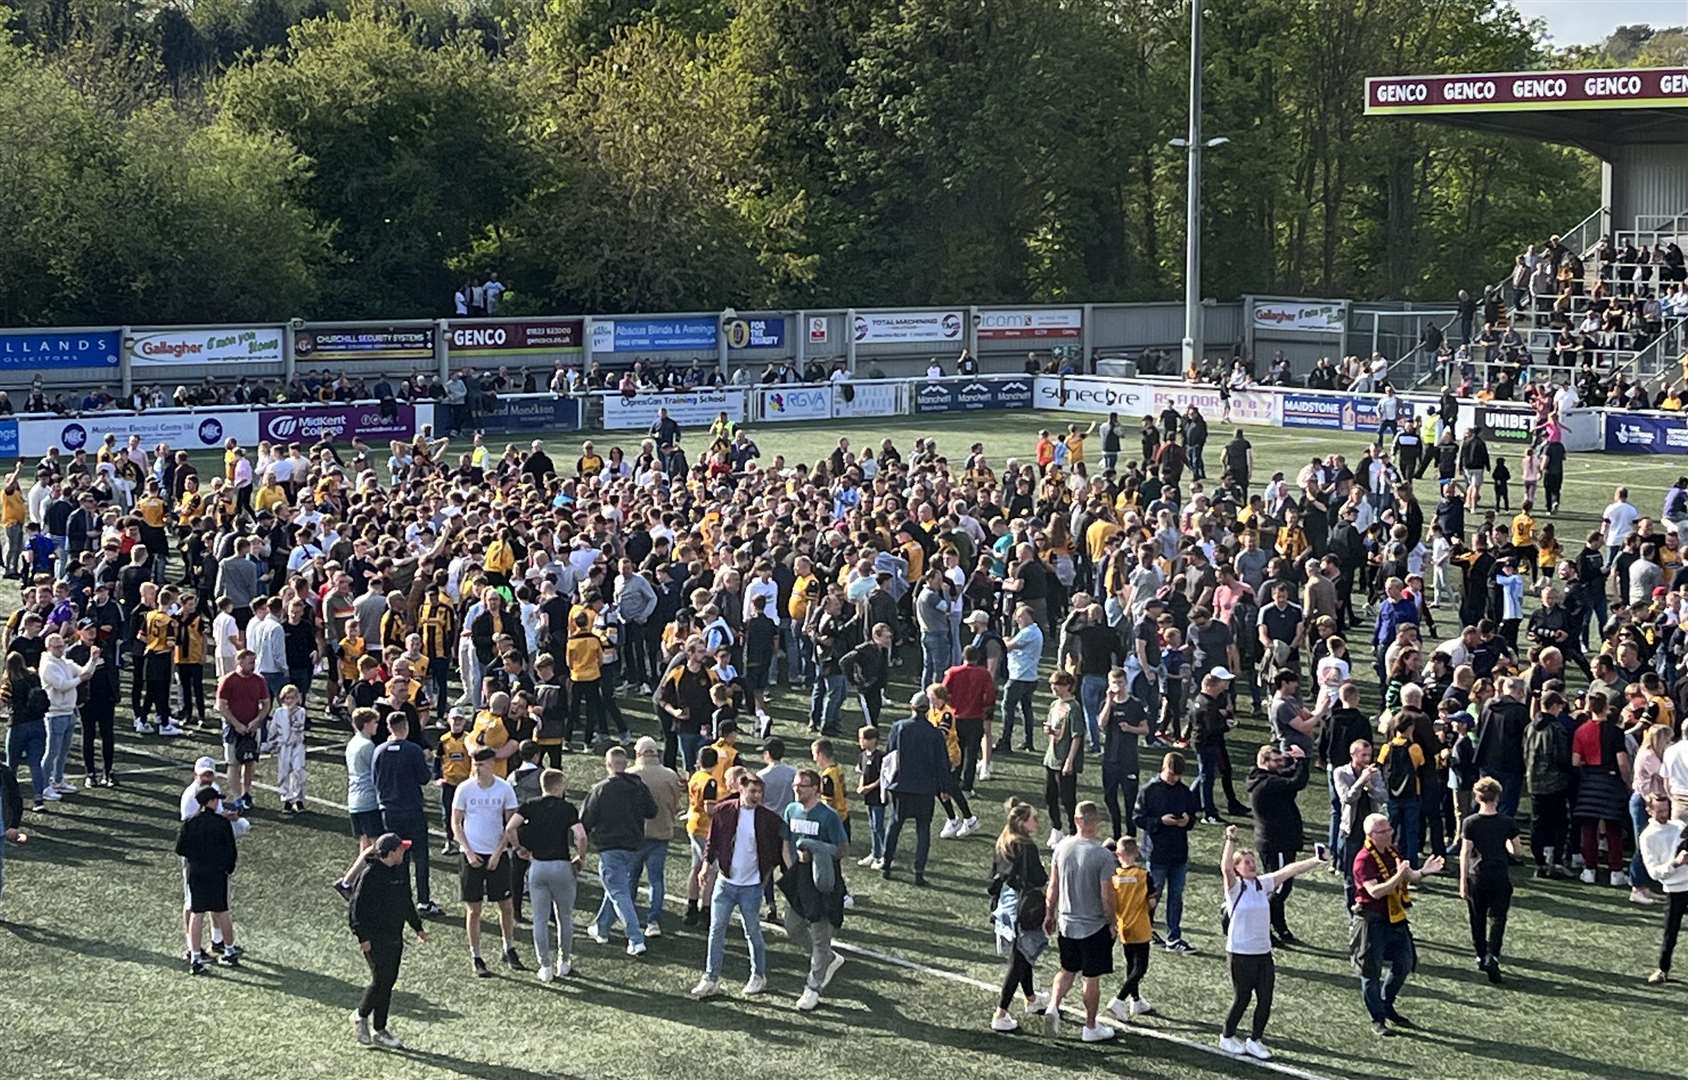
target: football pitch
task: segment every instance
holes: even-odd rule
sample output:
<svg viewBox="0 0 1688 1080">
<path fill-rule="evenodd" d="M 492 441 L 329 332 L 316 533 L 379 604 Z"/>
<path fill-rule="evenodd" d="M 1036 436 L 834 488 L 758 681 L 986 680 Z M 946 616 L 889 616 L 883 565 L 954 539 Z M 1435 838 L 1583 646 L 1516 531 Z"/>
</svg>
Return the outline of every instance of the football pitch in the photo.
<svg viewBox="0 0 1688 1080">
<path fill-rule="evenodd" d="M 1626 890 L 1516 875 L 1503 986 L 1492 988 L 1475 966 L 1454 878 L 1428 879 L 1411 910 L 1420 963 L 1399 1005 L 1420 1027 L 1386 1040 L 1371 1035 L 1348 953 L 1340 880 L 1322 871 L 1303 877 L 1289 903 L 1289 922 L 1304 944 L 1277 953 L 1277 996 L 1268 1040 L 1278 1056 L 1269 1063 L 1223 1056 L 1214 1044 L 1231 993 L 1219 927 L 1218 828 L 1196 829 L 1184 922 L 1196 956 L 1154 952 L 1143 988 L 1156 1013 L 1133 1022 L 1110 1044 L 1082 1044 L 1071 1020 L 1057 1040 L 1030 1024 L 1007 1036 L 986 1028 L 1001 979 L 985 891 L 1003 799 L 1018 795 L 1042 807 L 1041 760 L 1023 752 L 998 758 L 993 778 L 978 785 L 979 834 L 934 842 L 929 889 L 912 886 L 905 856 L 893 883 L 845 861 L 856 902 L 837 938 L 846 962 L 816 1013 L 794 1011 L 807 960 L 771 931 L 769 992 L 748 1000 L 736 992 L 749 970 L 741 933 L 729 931 L 723 996 L 700 1004 L 685 995 L 702 970 L 706 929 L 680 927 L 687 854 L 682 840 L 669 852 L 667 930 L 640 959 L 626 957 L 619 934 L 600 947 L 582 930 L 601 895 L 589 874 L 577 903 L 574 974 L 547 986 L 535 981 L 527 926 L 517 936 L 528 972 L 473 978 L 457 900 L 455 860 L 434 859 L 434 893 L 450 914 L 430 924 L 430 942 L 407 946 L 391 1027 L 410 1049 L 389 1053 L 356 1046 L 349 1022 L 367 973 L 330 885 L 355 852 L 344 811 L 343 732 L 320 721 L 310 740 L 308 813 L 284 818 L 274 792 L 262 790 L 232 889 L 244 965 L 191 979 L 181 958 L 179 869 L 173 851 L 180 795 L 209 739 L 198 733 L 174 741 L 128 735 L 127 694 L 119 718 L 119 789 L 81 791 L 24 820 L 30 843 L 7 848 L 4 923 L 0 928 L 0 1059 L 15 1077 L 176 1078 L 207 1072 L 243 1077 L 679 1078 L 718 1077 L 1029 1078 L 1113 1074 L 1147 1077 L 1564 1077 L 1598 1074 L 1656 1080 L 1679 1079 L 1683 984 L 1649 988 L 1663 911 L 1628 904 Z M 999 471 L 1005 457 L 1033 458 L 1037 429 L 1095 417 L 1006 412 L 752 427 L 764 460 L 815 461 L 846 435 L 857 449 L 890 436 L 905 455 L 917 434 L 932 436 L 957 469 L 976 440 Z M 1592 454 L 1568 458 L 1562 512 L 1551 519 L 1571 553 L 1620 483 L 1648 516 L 1682 468 L 1670 459 Z M 1247 427 L 1261 482 L 1279 468 L 1291 477 L 1315 453 L 1363 454 L 1365 436 Z M 770 706 L 796 765 L 807 764 L 806 697 L 788 690 Z M 566 434 L 544 440 L 555 462 L 573 462 L 582 438 L 636 447 L 640 432 Z M 1309 836 L 1322 835 L 1329 810 L 1323 774 L 1316 772 L 1301 802 Z M 1229 740 L 1239 785 L 1265 732 L 1247 717 Z M 578 753 L 565 760 L 571 799 L 602 775 L 602 760 Z M 621 702 L 637 733 L 655 730 L 648 703 L 634 695 Z M 907 700 L 919 659 L 896 670 L 888 701 Z M 1209 470 L 1232 430 L 1214 422 L 1208 445 Z M 1093 762 L 1080 780 L 1080 798 L 1101 798 Z M 1370 681 L 1369 648 L 1356 640 L 1356 678 Z M 1040 990 L 1054 975 L 1053 950 L 1037 965 Z M 1513 505 L 1521 500 L 1516 453 L 1502 448 L 1514 474 Z M 441 840 L 437 799 L 429 799 L 430 822 Z M 856 837 L 865 837 L 865 815 L 853 805 Z M 1444 605 L 1440 636 L 1450 636 L 1453 612 Z M 1104 980 L 1104 1000 L 1118 989 L 1118 974 Z M 274 781 L 274 763 L 264 760 L 258 778 Z M 489 918 L 485 954 L 497 953 Z M 76 747 L 69 775 L 82 775 Z"/>
</svg>

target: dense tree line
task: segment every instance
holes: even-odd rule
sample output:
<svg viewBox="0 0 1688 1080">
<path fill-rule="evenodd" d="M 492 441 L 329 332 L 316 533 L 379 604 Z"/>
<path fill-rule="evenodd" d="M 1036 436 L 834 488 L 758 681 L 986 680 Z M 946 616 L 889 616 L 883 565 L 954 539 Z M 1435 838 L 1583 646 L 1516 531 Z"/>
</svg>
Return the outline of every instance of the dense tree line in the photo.
<svg viewBox="0 0 1688 1080">
<path fill-rule="evenodd" d="M 1183 133 L 1189 9 L 1174 0 L 212 0 L 158 5 L 108 0 L 0 0 L 11 19 L 0 70 L 0 324 L 441 315 L 463 276 L 495 269 L 512 291 L 506 310 L 563 311 L 988 301 L 1141 300 L 1178 295 L 1182 274 L 1184 158 L 1167 140 Z M 1361 114 L 1364 75 L 1596 64 L 1603 52 L 1551 53 L 1511 9 L 1482 0 L 1255 0 L 1213 6 L 1206 23 L 1206 130 L 1232 142 L 1207 156 L 1205 291 L 1434 298 L 1500 278 L 1517 248 L 1578 220 L 1598 203 L 1597 170 L 1578 152 Z M 1682 35 L 1625 28 L 1613 50 L 1673 56 Z"/>
</svg>

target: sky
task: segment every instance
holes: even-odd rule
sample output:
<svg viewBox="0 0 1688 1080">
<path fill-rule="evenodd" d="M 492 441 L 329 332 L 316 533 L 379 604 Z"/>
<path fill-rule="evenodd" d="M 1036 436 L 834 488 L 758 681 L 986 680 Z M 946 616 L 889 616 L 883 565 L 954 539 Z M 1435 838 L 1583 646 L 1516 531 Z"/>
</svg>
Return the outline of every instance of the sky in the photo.
<svg viewBox="0 0 1688 1080">
<path fill-rule="evenodd" d="M 1618 25 L 1643 23 L 1655 26 L 1688 26 L 1688 0 L 1511 0 L 1512 5 L 1527 17 L 1544 19 L 1555 44 L 1561 46 L 1598 43 Z"/>
</svg>

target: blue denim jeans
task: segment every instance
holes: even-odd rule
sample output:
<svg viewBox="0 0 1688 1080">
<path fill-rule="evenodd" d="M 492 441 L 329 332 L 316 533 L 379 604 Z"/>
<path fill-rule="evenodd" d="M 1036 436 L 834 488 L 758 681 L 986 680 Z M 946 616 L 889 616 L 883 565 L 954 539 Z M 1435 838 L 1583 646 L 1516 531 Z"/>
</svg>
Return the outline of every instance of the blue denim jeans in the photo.
<svg viewBox="0 0 1688 1080">
<path fill-rule="evenodd" d="M 1330 799 L 1330 818 L 1327 838 L 1327 842 L 1332 852 L 1340 852 L 1342 804 L 1337 794 L 1334 779 L 1335 766 L 1327 771 L 1327 788 Z"/>
<path fill-rule="evenodd" d="M 640 876 L 647 877 L 650 883 L 650 904 L 643 921 L 644 926 L 661 925 L 666 896 L 665 867 L 669 844 L 665 840 L 647 839 L 639 852 L 639 866 L 635 869 L 632 891 L 636 898 Z M 600 921 L 602 925 L 605 913 L 600 911 Z"/>
<path fill-rule="evenodd" d="M 1107 693 L 1107 677 L 1096 675 L 1083 675 L 1080 684 L 1080 695 L 1088 737 L 1088 750 L 1092 753 L 1099 753 L 1102 745 L 1101 716 Z"/>
<path fill-rule="evenodd" d="M 1188 870 L 1188 862 L 1174 864 L 1150 863 L 1150 875 L 1153 886 L 1161 895 L 1164 902 L 1166 936 L 1169 941 L 1181 938 L 1181 922 L 1183 907 L 1183 896 Z"/>
<path fill-rule="evenodd" d="M 49 785 L 64 782 L 66 764 L 76 725 L 76 716 L 74 712 L 56 713 L 50 713 L 46 718 L 46 745 L 43 752 L 42 767 Z"/>
<path fill-rule="evenodd" d="M 806 685 L 812 672 L 813 646 L 811 640 L 800 632 L 796 620 L 784 619 L 781 626 L 785 660 L 785 680 L 788 685 Z"/>
<path fill-rule="evenodd" d="M 729 884 L 722 875 L 717 878 L 710 902 L 711 916 L 705 974 L 710 979 L 720 979 L 724 960 L 725 937 L 734 908 L 739 911 L 750 955 L 752 974 L 765 975 L 767 970 L 766 948 L 760 921 L 760 905 L 764 891 L 760 883 L 740 886 Z"/>
<path fill-rule="evenodd" d="M 1393 925 L 1385 918 L 1366 916 L 1368 920 L 1368 949 L 1361 968 L 1361 987 L 1366 1008 L 1373 1021 L 1385 1020 L 1413 968 L 1412 940 L 1405 924 Z M 1382 969 L 1386 964 L 1390 970 L 1386 981 Z"/>
<path fill-rule="evenodd" d="M 949 632 L 945 631 L 926 631 L 921 633 L 922 666 L 921 690 L 933 683 L 941 681 L 946 670 L 953 665 L 952 654 L 953 641 Z"/>
<path fill-rule="evenodd" d="M 882 805 L 868 805 L 866 808 L 868 813 L 871 845 L 871 854 L 874 859 L 879 859 L 883 858 L 886 826 L 886 807 Z"/>
<path fill-rule="evenodd" d="M 1416 793 L 1410 793 L 1399 798 L 1392 797 L 1388 800 L 1387 815 L 1394 830 L 1397 849 L 1415 867 L 1421 863 L 1420 851 L 1422 818 L 1422 801 Z"/>
<path fill-rule="evenodd" d="M 630 945 L 643 944 L 645 939 L 636 908 L 633 892 L 634 875 L 642 864 L 639 850 L 609 849 L 599 852 L 599 866 L 605 897 L 596 918 L 597 929 L 601 935 L 607 935 L 613 920 L 612 915 L 621 918 Z"/>
<path fill-rule="evenodd" d="M 1630 812 L 1637 841 L 1637 849 L 1632 859 L 1630 875 L 1633 886 L 1639 888 L 1649 887 L 1657 883 L 1647 872 L 1639 847 L 1639 837 L 1647 826 L 1649 819 L 1646 802 L 1641 795 L 1632 793 L 1629 804 Z"/>
<path fill-rule="evenodd" d="M 1219 745 L 1197 747 L 1198 766 L 1197 787 L 1202 812 L 1204 816 L 1217 816 L 1214 793 L 1215 785 L 1220 775 L 1220 755 L 1222 751 Z"/>
<path fill-rule="evenodd" d="M 836 732 L 840 722 L 844 698 L 848 690 L 847 679 L 842 673 L 816 676 L 811 693 L 810 725 L 826 732 Z"/>
<path fill-rule="evenodd" d="M 682 761 L 688 775 L 695 770 L 698 752 L 705 744 L 705 739 L 701 736 L 693 734 L 680 734 L 678 739 Z"/>
</svg>

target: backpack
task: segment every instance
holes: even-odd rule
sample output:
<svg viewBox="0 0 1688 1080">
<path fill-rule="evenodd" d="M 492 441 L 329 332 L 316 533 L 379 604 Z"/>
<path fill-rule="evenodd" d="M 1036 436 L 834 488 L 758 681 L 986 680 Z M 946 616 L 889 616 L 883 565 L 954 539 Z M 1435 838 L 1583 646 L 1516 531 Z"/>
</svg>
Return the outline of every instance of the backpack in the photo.
<svg viewBox="0 0 1688 1080">
<path fill-rule="evenodd" d="M 1411 759 L 1411 742 L 1399 745 L 1390 742 L 1387 748 L 1388 752 L 1384 765 L 1384 776 L 1387 790 L 1391 797 L 1403 797 L 1411 793 L 1418 775 Z"/>
</svg>

